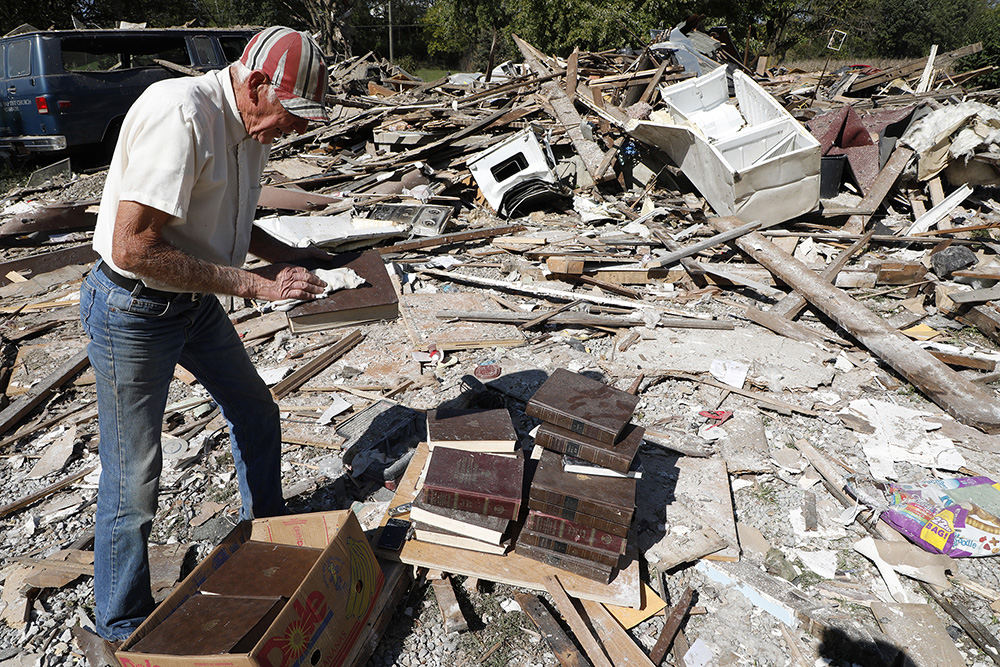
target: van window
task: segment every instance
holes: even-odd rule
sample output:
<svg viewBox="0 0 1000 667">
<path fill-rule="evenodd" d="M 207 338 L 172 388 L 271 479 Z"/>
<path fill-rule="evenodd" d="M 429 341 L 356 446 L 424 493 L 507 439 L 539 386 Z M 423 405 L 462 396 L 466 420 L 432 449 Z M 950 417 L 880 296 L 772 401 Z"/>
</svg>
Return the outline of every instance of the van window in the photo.
<svg viewBox="0 0 1000 667">
<path fill-rule="evenodd" d="M 27 40 L 20 40 L 8 44 L 7 49 L 8 54 L 7 63 L 7 77 L 17 77 L 26 76 L 31 74 L 31 42 Z"/>
<path fill-rule="evenodd" d="M 194 47 L 197 59 L 200 65 L 215 65 L 219 66 L 224 64 L 219 58 L 210 37 L 204 36 L 196 36 L 191 40 Z"/>
<path fill-rule="evenodd" d="M 222 47 L 223 53 L 227 63 L 234 62 L 240 58 L 249 40 L 247 36 L 229 36 L 225 37 L 220 37 L 219 41 Z"/>
<path fill-rule="evenodd" d="M 155 37 L 143 35 L 137 36 L 84 36 L 67 36 L 62 41 L 62 54 L 63 66 L 66 71 L 95 72 L 158 66 L 152 59 L 161 59 L 184 65 L 190 64 L 187 48 L 183 37 L 179 36 Z"/>
</svg>

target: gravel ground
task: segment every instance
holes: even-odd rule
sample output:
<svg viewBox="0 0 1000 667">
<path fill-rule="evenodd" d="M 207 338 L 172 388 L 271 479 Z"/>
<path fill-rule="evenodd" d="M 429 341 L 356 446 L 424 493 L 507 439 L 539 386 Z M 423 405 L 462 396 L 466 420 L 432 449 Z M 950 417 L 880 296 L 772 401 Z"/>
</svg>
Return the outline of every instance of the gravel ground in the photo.
<svg viewBox="0 0 1000 667">
<path fill-rule="evenodd" d="M 339 385 L 392 387 L 407 378 L 414 384 L 393 398 L 417 409 L 429 409 L 461 395 L 463 378 L 480 363 L 494 361 L 503 367 L 502 385 L 524 444 L 533 421 L 522 414 L 522 403 L 537 387 L 543 374 L 560 367 L 597 374 L 623 389 L 642 371 L 648 371 L 636 419 L 642 424 L 668 429 L 699 442 L 697 411 L 718 402 L 720 390 L 688 381 L 655 377 L 658 359 L 616 350 L 622 339 L 592 331 L 568 329 L 531 333 L 527 346 L 453 352 L 456 364 L 434 373 L 411 360 L 409 339 L 402 323 L 364 325 L 365 341 L 282 403 L 287 427 L 315 439 L 333 439 L 332 429 L 313 425 L 316 410 L 330 403 L 322 388 Z M 851 548 L 867 533 L 857 524 L 843 528 L 832 519 L 841 509 L 821 485 L 813 485 L 822 530 L 820 536 L 803 534 L 795 520 L 805 494 L 803 476 L 774 464 L 769 457 L 803 439 L 827 451 L 852 470 L 868 472 L 855 432 L 831 415 L 820 418 L 762 410 L 747 399 L 731 395 L 723 407 L 758 415 L 766 433 L 764 469 L 731 476 L 735 518 L 763 533 L 774 553 L 760 554 L 744 549 L 743 558 L 758 568 L 793 581 L 809 601 L 836 605 L 858 628 L 878 629 L 865 605 L 843 593 L 846 589 L 884 595 L 884 584 L 872 564 Z M 453 581 L 471 630 L 454 636 L 445 633 L 431 587 L 417 587 L 399 608 L 369 665 L 556 665 L 555 657 L 526 615 L 509 607 L 515 588 L 485 583 L 482 592 L 468 592 L 456 576 Z M 690 644 L 699 639 L 710 646 L 715 664 L 793 665 L 789 640 L 810 664 L 819 659 L 840 663 L 850 654 L 797 628 L 786 635 L 780 623 L 731 587 L 715 584 L 696 568 L 683 565 L 667 573 L 665 599 L 674 604 L 689 585 L 706 613 L 690 616 L 683 629 Z M 186 466 L 167 461 L 151 543 L 195 543 L 192 561 L 200 560 L 232 526 L 239 500 L 224 433 L 212 433 Z M 73 543 L 92 528 L 97 478 L 92 474 L 80 483 L 0 520 L 0 577 L 7 592 L 18 558 L 46 556 Z M 82 578 L 61 588 L 44 588 L 33 604 L 30 621 L 19 629 L 0 622 L 0 664 L 83 665 L 67 629 L 73 624 L 93 625 L 92 581 Z M 324 448 L 286 445 L 282 478 L 292 511 L 342 510 L 357 503 L 386 502 L 392 493 L 376 483 L 355 481 L 345 474 L 339 453 Z M 832 383 L 813 388 L 779 387 L 781 399 L 814 408 L 820 393 L 834 391 L 840 403 L 865 396 L 935 413 L 939 410 L 860 350 L 854 371 L 833 370 L 834 354 L 821 354 L 815 364 L 831 371 Z M 75 453 L 64 469 L 41 479 L 28 479 L 28 473 L 56 434 L 51 427 L 0 450 L 0 506 L 66 476 L 96 464 L 96 423 L 92 419 L 77 426 Z M 63 321 L 59 327 L 28 342 L 50 358 L 29 375 L 36 380 L 83 344 L 83 335 L 71 308 L 19 319 L 14 328 L 54 317 Z M 294 337 L 284 332 L 250 349 L 259 369 L 303 362 L 286 356 L 331 338 L 325 333 Z M 677 310 L 729 317 L 754 299 L 729 291 L 720 298 L 661 303 Z M 994 636 L 1000 629 L 1000 621 L 989 606 L 990 597 L 955 586 L 946 595 L 967 608 Z M 1000 571 L 995 558 L 956 560 L 953 569 L 989 590 L 1000 591 Z M 65 388 L 46 404 L 45 415 L 60 415 L 93 399 L 93 387 L 85 381 Z M 685 352 L 686 332 L 661 329 L 642 330 L 642 343 L 663 354 Z M 828 582 L 804 566 L 796 550 L 833 550 L 838 573 Z M 948 617 L 939 612 L 941 623 L 956 641 L 968 665 L 986 665 L 988 659 Z M 664 623 L 661 614 L 631 629 L 632 638 L 649 650 Z M 997 475 L 996 457 L 962 446 L 969 470 Z M 933 477 L 927 468 L 897 462 L 900 480 L 911 481 Z M 753 367 L 749 385 L 758 390 L 776 389 L 767 368 Z M 203 393 L 178 380 L 171 385 L 170 404 Z M 973 331 L 956 331 L 956 340 L 996 352 L 994 347 Z M 227 506 L 204 524 L 191 525 L 209 501 Z M 901 312 L 897 299 L 868 301 L 887 316 Z M 426 280 L 417 289 L 478 291 Z M 482 277 L 512 278 L 507 264 L 502 272 L 494 268 L 476 269 Z M 771 335 L 736 318 L 737 331 L 753 331 L 760 341 Z M 654 468 L 660 451 L 647 443 L 643 460 Z M 359 410 L 368 401 L 356 395 L 340 393 Z M 506 300 L 527 303 L 534 299 L 504 294 Z M 733 350 L 733 356 L 751 355 L 752 350 Z M 910 580 L 903 581 L 916 595 L 922 596 Z M 187 413 L 183 423 L 192 423 L 198 415 Z M 659 590 L 655 575 L 643 575 Z M 739 452 L 745 442 L 727 444 Z M 52 290 L 46 298 L 73 288 Z"/>
</svg>

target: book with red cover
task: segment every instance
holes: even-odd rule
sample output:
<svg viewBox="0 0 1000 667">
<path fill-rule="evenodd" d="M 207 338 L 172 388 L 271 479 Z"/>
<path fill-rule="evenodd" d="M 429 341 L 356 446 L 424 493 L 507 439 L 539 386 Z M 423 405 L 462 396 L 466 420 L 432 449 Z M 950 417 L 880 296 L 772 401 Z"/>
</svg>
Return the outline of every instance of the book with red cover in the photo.
<svg viewBox="0 0 1000 667">
<path fill-rule="evenodd" d="M 587 560 L 609 567 L 617 568 L 619 559 L 619 555 L 589 548 L 570 542 L 561 541 L 523 528 L 518 537 L 518 542 Z"/>
<path fill-rule="evenodd" d="M 542 422 L 534 441 L 544 448 L 569 455 L 621 473 L 627 473 L 642 442 L 645 431 L 643 427 L 630 424 L 625 428 L 620 439 L 613 445 L 608 445 L 597 440 L 579 435 L 567 429 L 548 423 Z"/>
<path fill-rule="evenodd" d="M 524 528 L 533 532 L 554 538 L 566 542 L 571 542 L 594 549 L 617 554 L 624 554 L 627 546 L 627 537 L 605 532 L 593 527 L 534 510 L 529 509 Z"/>
<path fill-rule="evenodd" d="M 510 455 L 500 455 L 482 452 L 472 452 L 440 446 L 431 452 L 423 484 L 424 496 L 428 504 L 509 519 L 516 519 L 520 511 L 524 473 L 524 459 L 520 454 Z"/>
<path fill-rule="evenodd" d="M 577 373 L 558 368 L 532 396 L 525 409 L 526 414 L 592 439 L 611 445 L 618 440 L 622 431 L 632 416 L 638 402 L 638 397 Z"/>
<path fill-rule="evenodd" d="M 542 562 L 553 567 L 567 571 L 604 584 L 609 584 L 615 569 L 596 562 L 552 551 L 529 544 L 519 539 L 515 546 L 515 552 L 525 557 Z"/>
<path fill-rule="evenodd" d="M 636 480 L 632 478 L 619 478 L 571 473 L 563 470 L 561 457 L 552 451 L 543 450 L 531 483 L 529 498 L 558 507 L 561 511 L 548 513 L 569 518 L 563 510 L 582 515 L 588 515 L 627 527 L 631 521 L 635 505 Z M 584 522 L 579 518 L 571 518 L 577 521 Z"/>
</svg>

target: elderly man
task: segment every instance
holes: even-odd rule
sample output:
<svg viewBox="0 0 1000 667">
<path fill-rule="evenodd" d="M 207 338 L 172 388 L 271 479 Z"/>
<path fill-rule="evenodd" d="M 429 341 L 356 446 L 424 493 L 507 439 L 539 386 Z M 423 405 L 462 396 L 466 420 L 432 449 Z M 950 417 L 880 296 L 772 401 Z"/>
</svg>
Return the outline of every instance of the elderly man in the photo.
<svg viewBox="0 0 1000 667">
<path fill-rule="evenodd" d="M 100 260 L 81 287 L 81 320 L 90 340 L 88 353 L 96 373 L 99 416 L 101 473 L 96 514 L 95 597 L 98 634 L 110 642 L 125 639 L 152 610 L 147 543 L 155 513 L 162 460 L 160 436 L 170 380 L 178 363 L 193 373 L 218 403 L 227 422 L 242 504 L 241 519 L 269 516 L 285 511 L 280 482 L 280 429 L 277 407 L 248 357 L 237 334 L 213 293 L 268 300 L 313 298 L 326 284 L 302 267 L 277 263 L 253 270 L 241 269 L 248 251 L 268 261 L 296 262 L 325 253 L 292 248 L 277 242 L 251 225 L 260 191 L 260 178 L 272 141 L 286 133 L 304 131 L 310 120 L 326 120 L 324 98 L 328 73 L 320 50 L 308 35 L 276 26 L 253 36 L 239 61 L 218 72 L 155 83 L 137 100 L 125 118 L 103 192 L 94 241 Z"/>
</svg>

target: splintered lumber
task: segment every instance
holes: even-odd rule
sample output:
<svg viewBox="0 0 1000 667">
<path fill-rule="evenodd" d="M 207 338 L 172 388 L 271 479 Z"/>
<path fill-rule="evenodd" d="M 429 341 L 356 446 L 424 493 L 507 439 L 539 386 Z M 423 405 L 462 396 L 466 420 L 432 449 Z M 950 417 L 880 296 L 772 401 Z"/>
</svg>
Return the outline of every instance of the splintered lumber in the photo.
<svg viewBox="0 0 1000 667">
<path fill-rule="evenodd" d="M 925 350 L 894 329 L 883 319 L 839 289 L 822 279 L 801 262 L 773 245 L 758 231 L 733 241 L 736 245 L 788 285 L 803 295 L 812 305 L 854 336 L 866 348 L 892 367 L 943 409 L 960 421 L 992 434 L 1000 432 L 1000 406 L 994 396 L 936 359 Z M 733 226 L 719 219 L 713 219 L 712 225 L 721 231 Z"/>
<path fill-rule="evenodd" d="M 10 279 L 5 277 L 12 271 L 31 276 L 37 275 L 58 269 L 67 266 L 85 264 L 95 261 L 98 257 L 90 243 L 56 251 L 43 253 L 4 262 L 0 263 L 0 286 L 11 283 Z"/>
<path fill-rule="evenodd" d="M 442 578 L 432 582 L 434 593 L 442 615 L 445 631 L 450 634 L 465 631 L 469 629 L 468 623 L 463 614 L 453 588 L 451 578 Z"/>
<path fill-rule="evenodd" d="M 757 401 L 774 410 L 788 414 L 795 412 L 809 416 L 818 417 L 821 413 L 772 397 L 761 392 L 746 390 L 730 385 L 680 371 L 668 371 L 663 375 L 689 380 L 728 391 Z"/>
<path fill-rule="evenodd" d="M 824 340 L 824 336 L 799 323 L 768 311 L 762 311 L 750 305 L 744 312 L 747 319 L 780 335 L 803 342 L 819 342 Z M 781 304 L 784 300 L 775 305 Z"/>
<path fill-rule="evenodd" d="M 44 401 L 57 389 L 90 364 L 85 348 L 65 362 L 47 377 L 36 385 L 25 395 L 0 412 L 0 435 L 4 435 L 23 418 Z"/>
<path fill-rule="evenodd" d="M 926 59 L 919 59 L 904 65 L 887 69 L 859 80 L 850 88 L 850 93 L 857 93 L 889 82 L 897 78 L 914 74 L 924 68 Z M 982 44 L 978 42 L 950 52 L 936 56 L 937 66 L 942 67 L 960 58 L 982 51 Z"/>
<path fill-rule="evenodd" d="M 296 370 L 289 376 L 272 387 L 272 393 L 276 399 L 283 398 L 303 385 L 309 380 L 359 343 L 364 337 L 360 330 L 354 330 L 340 339 L 328 349 Z"/>
<path fill-rule="evenodd" d="M 596 667 L 612 667 L 612 663 L 608 658 L 600 644 L 591 632 L 582 616 L 579 612 L 555 575 L 549 575 L 544 578 L 545 588 L 552 597 L 556 607 L 564 618 L 571 629 L 587 655 Z"/>
<path fill-rule="evenodd" d="M 457 232 L 410 241 L 403 242 L 383 247 L 377 249 L 380 254 L 387 254 L 441 246 L 461 242 L 495 237 L 514 233 L 524 230 L 523 225 L 517 224 L 469 231 Z"/>
<path fill-rule="evenodd" d="M 994 287 L 952 292 L 948 296 L 955 304 L 963 304 L 972 303 L 979 304 L 1000 299 L 1000 286 L 994 286 Z"/>
<path fill-rule="evenodd" d="M 690 257 L 704 250 L 732 240 L 761 227 L 761 223 L 757 222 L 745 223 L 734 229 L 716 234 L 710 237 L 681 248 L 677 250 L 673 250 L 666 255 L 645 264 L 645 268 L 661 268 L 685 258 Z M 727 218 L 731 223 L 743 222 L 735 218 Z"/>
<path fill-rule="evenodd" d="M 669 613 L 659 636 L 650 653 L 650 658 L 654 664 L 659 665 L 670 648 L 687 614 L 693 600 L 693 590 L 689 586 L 684 592 L 679 600 Z"/>
<path fill-rule="evenodd" d="M 603 604 L 587 600 L 580 600 L 589 621 L 607 653 L 616 667 L 651 667 L 660 663 L 650 659 Z"/>
<path fill-rule="evenodd" d="M 563 88 L 553 81 L 547 81 L 541 85 L 541 90 L 546 96 L 558 121 L 563 125 L 576 150 L 594 181 L 599 182 L 598 172 L 604 157 L 604 152 L 595 141 L 584 138 L 581 128 L 582 119 Z M 535 54 L 535 50 L 516 35 L 512 35 L 513 39 L 524 57 L 530 69 L 540 76 L 548 74 L 549 70 Z"/>
<path fill-rule="evenodd" d="M 582 300 L 578 299 L 574 301 L 566 303 L 552 310 L 543 313 L 518 325 L 520 329 L 525 330 L 542 324 L 558 314 L 582 304 Z"/>
<path fill-rule="evenodd" d="M 913 235 L 927 231 L 933 226 L 942 220 L 954 209 L 972 193 L 973 189 L 967 185 L 964 185 L 953 192 L 940 203 L 929 210 L 912 223 L 903 233 L 903 235 Z"/>
<path fill-rule="evenodd" d="M 558 313 L 547 319 L 554 324 L 578 326 L 628 327 L 644 325 L 644 319 L 628 316 L 613 316 L 593 315 L 585 313 Z M 443 310 L 436 313 L 438 318 L 483 322 L 497 322 L 511 324 L 517 324 L 531 320 L 533 316 L 529 313 L 519 313 L 496 311 L 467 311 Z M 730 321 L 689 319 L 672 317 L 661 317 L 658 323 L 662 326 L 676 328 L 690 328 L 724 330 L 734 329 L 734 323 Z"/>
<path fill-rule="evenodd" d="M 859 252 L 870 240 L 874 234 L 875 228 L 873 225 L 870 230 L 860 237 L 849 247 L 840 253 L 834 261 L 824 269 L 820 276 L 825 280 L 832 283 L 851 258 Z M 776 304 L 768 309 L 767 313 L 791 320 L 805 307 L 806 301 L 800 294 L 794 292 L 784 297 Z"/>
<path fill-rule="evenodd" d="M 581 654 L 562 628 L 537 596 L 518 591 L 514 597 L 524 613 L 528 616 L 537 628 L 559 662 L 564 667 L 590 667 L 590 662 Z"/>
<path fill-rule="evenodd" d="M 94 466 L 84 469 L 39 490 L 12 502 L 0 507 L 0 519 L 31 505 L 32 504 L 81 479 L 95 470 L 97 466 Z"/>
</svg>

